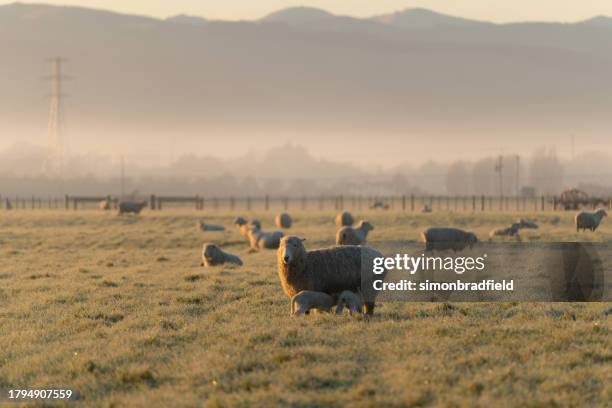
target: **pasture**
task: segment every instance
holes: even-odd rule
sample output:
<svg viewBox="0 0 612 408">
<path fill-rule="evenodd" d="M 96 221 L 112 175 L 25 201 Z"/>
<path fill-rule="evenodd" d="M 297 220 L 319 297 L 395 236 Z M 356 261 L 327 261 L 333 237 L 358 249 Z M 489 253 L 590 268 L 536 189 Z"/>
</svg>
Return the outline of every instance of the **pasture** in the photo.
<svg viewBox="0 0 612 408">
<path fill-rule="evenodd" d="M 289 301 L 281 290 L 276 271 L 276 251 L 249 252 L 245 241 L 231 224 L 237 213 L 181 211 L 145 212 L 140 216 L 122 216 L 94 211 L 39 211 L 0 212 L 0 388 L 70 388 L 79 393 L 81 403 L 88 406 L 254 406 L 333 407 L 514 406 L 518 407 L 609 406 L 612 396 L 612 340 L 610 324 L 611 303 L 379 303 L 374 317 L 319 315 L 289 318 Z M 471 229 L 481 237 L 519 217 L 516 213 L 409 214 L 398 212 L 354 212 L 376 226 L 368 237 L 370 245 L 393 239 L 417 240 L 419 231 L 427 226 L 446 225 Z M 539 222 L 541 229 L 524 231 L 524 241 L 612 241 L 612 220 L 606 218 L 597 233 L 575 233 L 571 212 L 519 214 Z M 306 237 L 309 250 L 333 244 L 335 212 L 320 212 L 292 212 L 295 221 L 290 233 Z M 243 259 L 245 267 L 200 268 L 200 249 L 202 242 L 214 242 Z M 200 232 L 196 227 L 197 220 L 226 225 L 226 232 Z M 242 213 L 262 220 L 264 229 L 273 229 L 274 213 Z"/>
</svg>

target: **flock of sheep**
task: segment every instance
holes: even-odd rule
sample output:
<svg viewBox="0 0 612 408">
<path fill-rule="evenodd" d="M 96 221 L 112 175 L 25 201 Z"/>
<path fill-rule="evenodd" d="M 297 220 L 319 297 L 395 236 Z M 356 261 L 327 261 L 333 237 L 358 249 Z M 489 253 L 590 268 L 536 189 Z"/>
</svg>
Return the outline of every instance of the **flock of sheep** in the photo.
<svg viewBox="0 0 612 408">
<path fill-rule="evenodd" d="M 247 220 L 242 217 L 237 217 L 234 222 L 241 235 L 245 237 L 251 250 L 276 249 L 279 279 L 286 295 L 291 298 L 291 314 L 296 316 L 307 314 L 312 310 L 330 312 L 335 305 L 335 314 L 342 314 L 345 308 L 351 313 L 373 314 L 375 296 L 365 296 L 362 290 L 363 284 L 367 288 L 368 282 L 362 282 L 369 274 L 362 275 L 362 264 L 368 264 L 376 257 L 382 257 L 381 253 L 375 249 L 367 246 L 367 234 L 375 228 L 368 221 L 362 220 L 353 227 L 355 219 L 351 213 L 344 211 L 336 215 L 335 222 L 339 229 L 336 234 L 336 246 L 314 250 L 306 250 L 304 243 L 305 239 L 295 236 L 286 236 L 281 230 L 264 232 L 260 220 Z M 460 251 L 477 243 L 479 239 L 474 233 L 457 228 L 433 227 L 424 230 L 421 234 L 421 239 L 425 244 L 425 251 L 442 250 Z M 205 243 L 202 250 L 202 266 L 213 266 L 227 263 L 242 267 L 243 263 L 238 256 L 228 253 L 215 244 Z M 575 217 L 576 231 L 585 230 L 595 231 L 607 213 L 602 209 L 595 212 L 579 212 Z M 520 240 L 519 233 L 520 229 L 538 229 L 538 224 L 521 218 L 507 227 L 492 230 L 489 235 L 490 239 L 497 237 L 514 237 Z M 280 229 L 290 229 L 294 221 L 289 214 L 283 213 L 275 217 L 275 226 Z M 199 222 L 198 227 L 204 231 L 217 231 L 224 230 L 223 226 Z"/>
<path fill-rule="evenodd" d="M 350 212 L 344 211 L 336 216 L 335 223 L 339 228 L 335 237 L 336 246 L 322 249 L 307 251 L 304 245 L 304 239 L 294 236 L 285 236 L 282 230 L 291 228 L 294 219 L 287 213 L 281 213 L 275 217 L 276 231 L 263 231 L 261 222 L 255 219 L 249 221 L 242 217 L 238 217 L 233 221 L 241 236 L 245 237 L 251 250 L 276 249 L 278 254 L 277 260 L 279 277 L 284 291 L 291 299 L 291 315 L 306 315 L 313 309 L 329 312 L 336 305 L 336 314 L 341 314 L 345 307 L 351 313 L 373 314 L 374 308 L 373 296 L 367 299 L 361 291 L 362 283 L 361 264 L 375 257 L 382 257 L 381 253 L 373 248 L 366 246 L 368 233 L 374 229 L 373 225 L 365 220 L 361 220 L 354 226 L 356 220 Z M 461 251 L 478 243 L 478 237 L 474 233 L 457 228 L 441 227 L 432 227 L 423 231 L 420 236 L 426 251 L 441 250 Z M 202 265 L 207 267 L 225 264 L 242 266 L 243 262 L 238 256 L 228 253 L 217 245 L 205 242 L 202 249 Z M 575 217 L 575 226 L 577 231 L 595 231 L 607 213 L 603 208 L 595 212 L 580 211 Z M 499 237 L 512 237 L 520 240 L 519 232 L 523 229 L 538 229 L 538 224 L 521 218 L 509 226 L 493 229 L 489 234 L 489 240 Z M 118 204 L 118 214 L 134 213 L 139 214 L 147 202 L 123 201 Z M 197 227 L 203 231 L 225 231 L 225 226 L 205 223 L 200 221 Z M 99 206 L 105 210 L 110 209 L 110 202 L 104 201 Z M 431 212 L 428 207 L 422 212 Z"/>
</svg>

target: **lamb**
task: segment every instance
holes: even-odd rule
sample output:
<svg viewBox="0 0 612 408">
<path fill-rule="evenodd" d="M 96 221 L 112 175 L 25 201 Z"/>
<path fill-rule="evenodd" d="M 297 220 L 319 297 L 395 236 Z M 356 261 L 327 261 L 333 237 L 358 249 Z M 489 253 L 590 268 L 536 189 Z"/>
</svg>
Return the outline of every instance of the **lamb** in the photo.
<svg viewBox="0 0 612 408">
<path fill-rule="evenodd" d="M 139 214 L 142 210 L 143 208 L 147 206 L 147 202 L 145 201 L 140 202 L 126 201 L 121 201 L 119 204 L 119 215 L 126 213 L 130 213 Z"/>
<path fill-rule="evenodd" d="M 455 228 L 437 227 L 433 227 L 425 230 L 421 233 L 421 239 L 426 245 L 426 251 L 437 250 L 446 250 L 451 249 L 456 252 L 461 251 L 468 247 L 472 248 L 473 245 L 478 242 L 478 238 L 474 233 Z"/>
<path fill-rule="evenodd" d="M 358 313 L 362 313 L 363 305 L 360 295 L 351 291 L 344 291 L 339 295 L 337 303 L 336 314 L 341 314 L 345 306 L 349 310 L 349 314 Z"/>
<path fill-rule="evenodd" d="M 224 231 L 225 227 L 221 225 L 213 224 L 208 224 L 202 221 L 198 221 L 198 228 L 203 231 Z"/>
<path fill-rule="evenodd" d="M 242 266 L 243 264 L 242 260 L 237 256 L 226 252 L 216 245 L 212 244 L 204 243 L 202 250 L 202 261 L 201 266 L 205 266 L 208 267 L 212 266 L 221 265 L 225 263 L 228 263 L 239 266 Z"/>
<path fill-rule="evenodd" d="M 380 252 L 372 248 L 364 246 L 339 246 L 315 250 L 307 251 L 303 243 L 303 239 L 296 236 L 288 236 L 281 239 L 277 255 L 278 274 L 283 289 L 286 295 L 291 298 L 300 292 L 305 290 L 335 294 L 347 290 L 361 293 L 364 300 L 366 315 L 374 312 L 376 292 L 373 288 L 374 279 L 384 279 L 384 273 L 376 276 L 372 272 L 372 266 L 375 258 L 383 256 Z"/>
<path fill-rule="evenodd" d="M 577 233 L 581 230 L 590 230 L 594 232 L 598 227 L 602 220 L 607 214 L 604 209 L 599 209 L 596 213 L 584 212 L 580 212 L 576 214 L 575 218 L 575 222 Z"/>
<path fill-rule="evenodd" d="M 275 225 L 279 228 L 284 228 L 286 229 L 291 228 L 292 222 L 292 217 L 287 213 L 281 213 L 275 217 Z"/>
<path fill-rule="evenodd" d="M 343 211 L 337 215 L 335 219 L 335 223 L 338 227 L 351 226 L 353 225 L 355 221 L 353 216 L 350 212 L 346 211 Z"/>
<path fill-rule="evenodd" d="M 309 314 L 310 310 L 315 309 L 320 311 L 329 312 L 335 303 L 334 298 L 330 295 L 328 293 L 304 290 L 293 296 L 291 300 L 291 315 L 294 316 Z"/>
<path fill-rule="evenodd" d="M 258 229 L 252 229 L 248 231 L 249 244 L 251 248 L 256 249 L 277 249 L 279 246 L 281 238 L 285 235 L 280 231 L 268 232 L 264 232 Z"/>
<path fill-rule="evenodd" d="M 337 232 L 336 237 L 336 245 L 361 245 L 365 244 L 368 232 L 375 228 L 367 221 L 361 221 L 356 227 L 352 227 L 346 226 L 342 228 Z"/>
</svg>

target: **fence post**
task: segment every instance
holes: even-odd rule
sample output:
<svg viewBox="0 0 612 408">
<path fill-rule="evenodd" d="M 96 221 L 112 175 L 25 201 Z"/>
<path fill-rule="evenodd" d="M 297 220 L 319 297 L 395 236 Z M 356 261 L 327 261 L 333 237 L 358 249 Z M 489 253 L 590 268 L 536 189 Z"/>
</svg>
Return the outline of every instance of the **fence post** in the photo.
<svg viewBox="0 0 612 408">
<path fill-rule="evenodd" d="M 69 195 L 65 195 L 65 209 L 68 210 L 69 208 Z"/>
<path fill-rule="evenodd" d="M 406 209 L 406 196 L 404 195 L 402 195 L 402 211 L 405 211 Z"/>
<path fill-rule="evenodd" d="M 150 197 L 150 209 L 154 211 L 155 209 L 156 211 L 156 199 L 154 194 L 153 193 Z M 110 201 L 110 197 L 109 197 L 106 199 Z"/>
<path fill-rule="evenodd" d="M 246 207 L 247 211 L 250 211 L 251 209 L 251 199 L 249 195 L 246 200 Z"/>
<path fill-rule="evenodd" d="M 543 194 L 541 197 L 541 211 L 544 211 L 545 209 L 545 198 Z"/>
<path fill-rule="evenodd" d="M 304 212 L 307 208 L 307 198 L 304 196 L 302 196 L 302 209 Z"/>
<path fill-rule="evenodd" d="M 269 196 L 267 195 L 265 195 L 264 202 L 264 208 L 267 212 L 269 209 Z"/>
</svg>

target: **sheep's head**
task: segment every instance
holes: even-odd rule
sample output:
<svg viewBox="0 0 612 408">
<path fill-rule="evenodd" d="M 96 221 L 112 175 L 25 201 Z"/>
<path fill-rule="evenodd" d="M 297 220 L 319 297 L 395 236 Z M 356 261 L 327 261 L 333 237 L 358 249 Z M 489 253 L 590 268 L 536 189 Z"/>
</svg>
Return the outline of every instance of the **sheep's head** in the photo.
<svg viewBox="0 0 612 408">
<path fill-rule="evenodd" d="M 470 247 L 478 242 L 478 238 L 477 237 L 474 233 L 470 232 L 468 232 L 468 240 L 467 240 L 470 246 Z"/>
<path fill-rule="evenodd" d="M 538 225 L 535 223 L 521 218 L 516 221 L 520 228 L 531 229 L 538 229 Z"/>
<path fill-rule="evenodd" d="M 601 209 L 597 211 L 597 213 L 600 217 L 604 217 L 607 216 L 607 212 L 603 209 Z"/>
<path fill-rule="evenodd" d="M 217 245 L 213 244 L 204 244 L 203 247 L 202 256 L 208 261 L 212 261 L 216 258 L 221 254 L 221 250 Z"/>
<path fill-rule="evenodd" d="M 301 259 L 306 251 L 303 242 L 305 239 L 295 236 L 286 236 L 281 239 L 278 251 L 278 257 L 279 261 L 285 265 L 289 265 L 295 263 L 297 259 Z"/>
<path fill-rule="evenodd" d="M 360 226 L 358 226 L 367 232 L 368 232 L 374 229 L 374 227 L 369 221 L 365 220 L 360 222 Z"/>
<path fill-rule="evenodd" d="M 256 220 L 251 220 L 249 223 L 250 229 L 255 230 L 261 230 L 261 223 L 260 221 L 255 219 Z"/>
<path fill-rule="evenodd" d="M 234 225 L 239 226 L 245 225 L 248 222 L 242 217 L 236 217 L 234 220 Z"/>
</svg>

